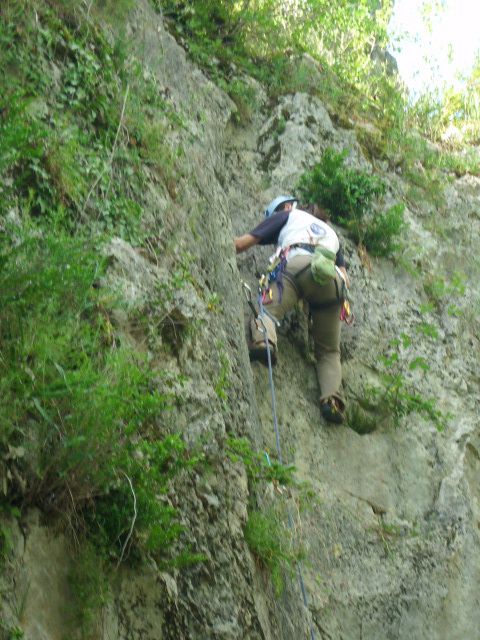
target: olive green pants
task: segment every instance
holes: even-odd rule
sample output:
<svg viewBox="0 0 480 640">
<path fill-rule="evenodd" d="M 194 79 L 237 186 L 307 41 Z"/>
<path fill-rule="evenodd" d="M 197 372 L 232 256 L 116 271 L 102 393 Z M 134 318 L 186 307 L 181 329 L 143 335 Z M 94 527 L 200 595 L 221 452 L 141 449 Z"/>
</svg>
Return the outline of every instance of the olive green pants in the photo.
<svg viewBox="0 0 480 640">
<path fill-rule="evenodd" d="M 266 310 L 280 322 L 286 313 L 291 310 L 301 297 L 309 303 L 312 320 L 311 330 L 313 339 L 317 374 L 320 390 L 320 402 L 332 396 L 344 403 L 341 391 L 340 335 L 341 329 L 340 312 L 341 302 L 339 298 L 342 291 L 342 279 L 337 275 L 336 280 L 332 280 L 325 285 L 320 285 L 313 280 L 310 268 L 305 268 L 310 264 L 311 256 L 297 255 L 288 262 L 286 273 L 283 277 L 283 291 L 280 299 L 278 283 L 272 283 L 272 301 L 264 305 Z M 262 324 L 257 320 L 253 320 L 251 324 L 252 340 L 255 345 L 264 342 L 264 332 Z M 276 349 L 277 339 L 274 322 L 265 314 L 263 320 L 269 341 Z M 315 305 L 322 305 L 338 300 L 338 304 L 317 309 Z"/>
</svg>

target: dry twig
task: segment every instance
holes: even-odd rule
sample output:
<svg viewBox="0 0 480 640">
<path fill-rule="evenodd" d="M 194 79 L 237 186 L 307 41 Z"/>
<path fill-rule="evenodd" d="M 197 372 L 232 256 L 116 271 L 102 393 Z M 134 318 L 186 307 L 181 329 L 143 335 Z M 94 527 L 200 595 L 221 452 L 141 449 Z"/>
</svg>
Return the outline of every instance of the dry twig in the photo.
<svg viewBox="0 0 480 640">
<path fill-rule="evenodd" d="M 83 216 L 91 196 L 102 178 L 108 170 L 111 174 L 112 166 L 114 157 L 118 143 L 119 134 L 123 124 L 125 110 L 129 92 L 129 85 L 127 85 L 124 97 L 120 118 L 109 160 L 107 164 L 97 177 L 90 189 L 88 193 L 81 211 L 81 215 Z M 107 190 L 110 188 L 111 176 L 110 178 Z"/>
<path fill-rule="evenodd" d="M 130 486 L 131 491 L 133 496 L 133 505 L 134 513 L 129 532 L 123 545 L 119 560 L 117 561 L 116 570 L 119 567 L 123 559 L 125 551 L 133 533 L 134 528 L 137 516 L 137 501 L 132 482 L 128 475 L 122 471 L 121 473 L 125 476 Z"/>
</svg>

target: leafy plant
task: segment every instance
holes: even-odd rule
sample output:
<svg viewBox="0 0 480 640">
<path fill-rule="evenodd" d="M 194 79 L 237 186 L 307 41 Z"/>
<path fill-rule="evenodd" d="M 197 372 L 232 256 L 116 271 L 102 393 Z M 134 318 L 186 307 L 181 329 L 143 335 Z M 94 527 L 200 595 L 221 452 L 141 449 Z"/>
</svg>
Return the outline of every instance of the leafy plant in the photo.
<svg viewBox="0 0 480 640">
<path fill-rule="evenodd" d="M 162 498 L 175 474 L 196 464 L 198 458 L 189 454 L 182 440 L 176 435 L 161 433 L 162 414 L 173 406 L 176 397 L 168 387 L 164 389 L 162 371 L 156 371 L 138 354 L 115 342 L 109 315 L 115 304 L 97 285 L 104 270 L 104 261 L 81 241 L 59 235 L 54 236 L 26 237 L 14 247 L 2 246 L 0 286 L 3 292 L 3 305 L 0 311 L 0 333 L 2 345 L 0 364 L 0 387 L 4 401 L 0 410 L 0 464 L 9 469 L 8 499 L 36 505 L 48 512 L 64 513 L 73 527 L 103 548 L 108 557 L 121 561 L 133 549 L 146 549 L 162 557 L 181 534 L 175 511 Z M 12 456 L 12 446 L 19 455 Z"/>
<path fill-rule="evenodd" d="M 226 91 L 235 104 L 237 108 L 234 118 L 238 124 L 244 124 L 250 122 L 253 114 L 258 105 L 257 100 L 256 93 L 253 87 L 243 80 L 239 78 L 233 78 L 226 80 L 219 78 L 218 85 Z"/>
<path fill-rule="evenodd" d="M 413 340 L 409 335 L 402 333 L 401 338 L 391 341 L 391 351 L 381 358 L 383 369 L 380 374 L 380 385 L 368 385 L 364 390 L 362 398 L 358 398 L 358 402 L 362 407 L 370 412 L 378 412 L 388 419 L 392 419 L 394 424 L 398 426 L 400 419 L 411 414 L 416 413 L 430 420 L 439 431 L 444 430 L 449 416 L 446 415 L 436 407 L 436 402 L 434 398 L 427 398 L 416 392 L 414 383 L 409 379 L 408 372 L 419 370 L 424 372 L 428 371 L 430 367 L 424 358 L 416 356 L 409 360 L 407 356 L 411 355 Z"/>
<path fill-rule="evenodd" d="M 465 143 L 475 143 L 479 133 L 478 62 L 474 67 L 463 90 L 448 90 L 442 100 L 437 95 L 426 93 L 416 102 L 410 100 L 395 71 L 381 53 L 388 45 L 388 26 L 392 9 L 391 3 L 376 3 L 374 9 L 370 0 L 332 4 L 326 0 L 306 0 L 287 13 L 279 0 L 260 0 L 231 3 L 221 0 L 183 2 L 179 0 L 151 0 L 193 58 L 238 103 L 238 121 L 249 119 L 252 101 L 239 84 L 244 73 L 262 82 L 272 99 L 285 94 L 300 91 L 319 96 L 343 124 L 356 127 L 358 138 L 378 156 L 384 157 L 394 166 L 401 164 L 407 177 L 412 181 L 411 199 L 430 199 L 435 205 L 443 206 L 444 171 L 452 171 L 459 175 L 468 172 L 479 174 L 479 157 L 474 148 L 464 152 Z M 428 144 L 428 140 L 444 141 L 450 152 Z M 419 173 L 418 164 L 425 168 Z"/>
<path fill-rule="evenodd" d="M 158 285 L 159 300 L 162 307 L 169 303 L 173 302 L 178 292 L 185 288 L 188 283 L 193 283 L 192 266 L 194 262 L 193 255 L 185 251 L 180 257 L 173 268 L 168 279 Z"/>
<path fill-rule="evenodd" d="M 250 512 L 244 531 L 245 539 L 250 549 L 257 559 L 270 570 L 273 584 L 277 595 L 281 594 L 284 585 L 283 576 L 284 571 L 292 573 L 301 555 L 301 550 L 291 548 L 291 534 L 279 523 L 278 516 L 273 510 L 265 512 L 255 510 Z"/>
<path fill-rule="evenodd" d="M 10 551 L 12 546 L 11 535 L 9 528 L 2 523 L 0 526 L 0 563 L 3 563 L 7 557 Z"/>
<path fill-rule="evenodd" d="M 246 438 L 235 439 L 230 437 L 227 442 L 227 451 L 230 458 L 234 461 L 241 460 L 245 466 L 248 477 L 254 483 L 258 483 L 259 481 L 270 482 L 280 485 L 287 486 L 291 486 L 295 484 L 294 479 L 295 467 L 292 465 L 284 465 L 272 459 L 264 453 L 254 451 Z"/>
<path fill-rule="evenodd" d="M 405 207 L 402 202 L 389 208 L 386 212 L 374 214 L 372 220 L 366 227 L 363 240 L 370 253 L 375 256 L 388 256 L 398 250 L 401 246 L 399 239 L 402 233 L 406 230 L 407 226 L 404 219 L 404 211 Z"/>
<path fill-rule="evenodd" d="M 418 535 L 414 526 L 410 529 L 400 525 L 386 522 L 383 517 L 381 517 L 377 526 L 373 528 L 379 536 L 385 551 L 386 555 L 390 556 L 393 552 L 392 546 L 398 538 L 407 536 L 412 537 Z"/>
<path fill-rule="evenodd" d="M 261 511 L 257 508 L 251 509 L 244 530 L 245 538 L 252 552 L 270 571 L 275 590 L 279 595 L 283 588 L 283 571 L 291 572 L 301 558 L 303 552 L 291 529 L 281 524 L 282 519 L 291 522 L 290 518 L 287 513 L 288 509 L 284 500 L 284 487 L 290 487 L 297 492 L 302 509 L 311 505 L 315 497 L 307 485 L 298 483 L 294 477 L 295 467 L 291 465 L 284 465 L 270 458 L 267 452 L 262 453 L 254 451 L 246 438 L 229 438 L 227 442 L 227 453 L 232 461 L 242 461 L 244 465 L 249 480 L 254 487 L 261 483 L 269 482 L 273 484 L 279 497 L 279 502 L 269 508 Z"/>
<path fill-rule="evenodd" d="M 466 289 L 466 277 L 464 273 L 460 272 L 454 272 L 449 278 L 438 274 L 427 276 L 424 282 L 424 290 L 432 304 L 439 310 L 444 306 L 446 299 L 450 302 L 457 297 L 463 297 Z"/>
<path fill-rule="evenodd" d="M 437 339 L 439 334 L 438 335 L 438 330 L 436 326 L 430 323 L 423 322 L 416 326 L 417 332 L 422 334 L 427 337 L 429 337 L 433 339 Z"/>
<path fill-rule="evenodd" d="M 123 452 L 118 451 L 112 465 L 109 490 L 105 495 L 99 495 L 93 504 L 84 508 L 84 516 L 91 540 L 95 541 L 97 547 L 104 550 L 112 558 L 119 562 L 129 555 L 132 560 L 139 560 L 139 551 L 148 551 L 161 561 L 166 562 L 168 558 L 168 550 L 179 538 L 183 530 L 177 520 L 177 511 L 161 497 L 166 494 L 170 481 L 181 469 L 187 469 L 199 459 L 188 459 L 184 444 L 178 436 L 167 436 L 161 440 L 143 438 L 135 445 L 131 442 Z"/>
<path fill-rule="evenodd" d="M 320 162 L 315 165 L 310 171 L 305 172 L 299 181 L 298 188 L 303 200 L 320 204 L 330 211 L 333 221 L 346 225 L 359 225 L 366 214 L 375 198 L 385 193 L 385 185 L 378 177 L 345 167 L 345 160 L 348 155 L 348 149 L 338 153 L 329 147 L 324 153 Z"/>
<path fill-rule="evenodd" d="M 2 210 L 14 208 L 48 225 L 54 216 L 66 230 L 80 229 L 86 222 L 92 232 L 107 232 L 137 241 L 143 238 L 142 217 L 145 201 L 145 167 L 150 166 L 157 171 L 169 194 L 175 197 L 183 152 L 181 144 L 169 145 L 167 134 L 184 126 L 180 117 L 164 97 L 157 81 L 124 46 L 112 45 L 93 17 L 97 15 L 97 8 L 81 3 L 54 2 L 52 8 L 48 2 L 39 2 L 34 16 L 24 0 L 2 6 L 2 20 L 0 24 L 1 60 L 5 73 L 0 85 L 0 166 L 4 177 L 0 198 Z M 110 16 L 129 10 L 132 3 L 128 0 L 117 3 L 108 0 L 102 7 L 110 6 Z"/>
<path fill-rule="evenodd" d="M 376 199 L 384 195 L 386 190 L 385 183 L 377 177 L 345 166 L 348 151 L 336 152 L 329 147 L 324 153 L 320 162 L 302 175 L 297 187 L 304 201 L 317 203 L 329 211 L 334 221 L 347 227 L 357 241 L 364 244 L 373 255 L 387 256 L 399 248 L 399 238 L 406 226 L 404 219 L 404 204 L 394 205 L 384 213 L 372 213 Z"/>
<path fill-rule="evenodd" d="M 177 37 L 188 44 L 188 49 L 195 62 L 208 70 L 214 79 L 222 82 L 230 80 L 233 65 L 264 83 L 272 96 L 291 91 L 300 90 L 319 94 L 329 102 L 334 101 L 339 109 L 342 105 L 342 97 L 353 96 L 359 110 L 364 109 L 379 117 L 378 113 L 392 125 L 392 115 L 388 108 L 394 101 L 392 95 L 402 97 L 401 91 L 383 70 L 381 64 L 374 62 L 371 55 L 374 42 L 380 47 L 386 43 L 390 7 L 378 7 L 372 12 L 371 3 L 366 0 L 354 3 L 332 3 L 325 0 L 308 0 L 289 13 L 278 0 L 231 3 L 221 0 L 182 2 L 178 0 L 152 0 L 153 5 L 166 17 Z M 304 65 L 301 58 L 307 52 L 323 71 L 322 82 L 318 83 L 318 74 L 311 74 L 311 65 Z M 395 117 L 402 113 L 402 107 L 395 109 Z M 323 18 L 319 24 L 318 15 Z"/>
</svg>

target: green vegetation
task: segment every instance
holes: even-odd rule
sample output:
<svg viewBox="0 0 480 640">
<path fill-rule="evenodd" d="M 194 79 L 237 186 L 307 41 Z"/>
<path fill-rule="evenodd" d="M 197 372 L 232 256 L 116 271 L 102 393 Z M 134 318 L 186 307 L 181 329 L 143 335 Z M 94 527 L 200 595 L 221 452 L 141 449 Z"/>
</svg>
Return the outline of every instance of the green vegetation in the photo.
<svg viewBox="0 0 480 640">
<path fill-rule="evenodd" d="M 347 149 L 338 154 L 331 149 L 327 149 L 319 163 L 303 174 L 297 187 L 303 199 L 309 202 L 313 202 L 327 209 L 334 221 L 347 227 L 356 241 L 364 245 L 373 256 L 388 256 L 400 248 L 399 237 L 406 227 L 404 220 L 404 204 L 398 204 L 391 207 L 384 213 L 374 212 L 376 200 L 385 194 L 386 186 L 377 176 L 346 167 L 345 163 L 348 153 Z"/>
<path fill-rule="evenodd" d="M 158 499 L 166 490 L 173 475 L 195 463 L 178 436 L 166 434 L 160 429 L 162 413 L 175 406 L 175 395 L 167 388 L 161 392 L 163 373 L 152 369 L 140 355 L 115 340 L 110 315 L 117 302 L 106 296 L 98 282 L 104 271 L 104 260 L 85 246 L 85 242 L 58 234 L 39 238 L 35 235 L 23 237 L 15 247 L 3 246 L 1 282 L 3 304 L 0 314 L 1 355 L 0 382 L 3 401 L 1 410 L 0 455 L 11 479 L 7 489 L 11 501 L 40 506 L 46 511 L 65 514 L 73 528 L 93 540 L 112 558 L 120 561 L 133 546 L 162 554 L 180 534 L 175 511 Z"/>
<path fill-rule="evenodd" d="M 197 558 L 177 544 L 182 532 L 176 512 L 164 497 L 175 475 L 187 471 L 199 461 L 179 436 L 164 428 L 164 416 L 180 401 L 173 390 L 182 386 L 182 377 L 169 375 L 131 347 L 118 333 L 113 316 L 123 303 L 101 285 L 107 267 L 102 249 L 112 236 L 120 236 L 140 245 L 151 231 L 144 217 L 147 174 L 172 197 L 176 197 L 182 146 L 170 147 L 164 138 L 169 131 L 183 129 L 183 121 L 163 96 L 155 76 L 147 73 L 120 36 L 111 39 L 99 25 L 99 19 L 121 23 L 134 3 L 129 0 L 86 3 L 46 0 L 32 4 L 24 0 L 10 0 L 0 6 L 0 174 L 0 291 L 0 388 L 3 400 L 0 410 L 0 475 L 4 483 L 2 501 L 5 508 L 36 506 L 52 518 L 60 518 L 79 545 L 81 559 L 92 547 L 105 562 L 135 561 L 147 552 L 161 563 L 184 563 Z M 162 289 L 157 313 L 168 315 L 173 292 L 191 280 L 182 258 L 173 269 L 172 280 Z M 1 542 L 4 551 L 8 544 L 8 533 L 2 529 Z"/>
<path fill-rule="evenodd" d="M 309 0 L 286 9 L 278 0 L 262 0 L 231 2 L 224 0 L 195 1 L 187 3 L 176 0 L 152 0 L 152 4 L 166 17 L 178 38 L 187 43 L 190 54 L 196 62 L 208 70 L 212 77 L 221 83 L 233 81 L 232 98 L 246 90 L 238 90 L 242 72 L 254 77 L 265 85 L 271 96 L 301 90 L 319 94 L 325 99 L 340 108 L 343 99 L 349 94 L 359 110 L 371 111 L 377 118 L 389 117 L 389 112 L 374 104 L 373 93 L 391 94 L 395 85 L 386 75 L 371 73 L 376 66 L 370 55 L 375 43 L 380 47 L 386 43 L 388 18 L 391 10 L 388 2 L 382 9 L 368 0 L 352 3 L 332 3 L 325 0 Z M 317 60 L 322 70 L 322 83 L 314 82 L 315 76 L 302 62 L 302 57 L 306 52 Z M 351 101 L 345 108 L 346 113 L 352 105 Z"/>
<path fill-rule="evenodd" d="M 348 150 L 337 153 L 329 147 L 324 153 L 320 162 L 302 176 L 298 185 L 301 195 L 306 201 L 318 203 L 328 209 L 332 216 L 333 221 L 347 225 L 358 227 L 361 221 L 368 212 L 375 199 L 385 194 L 385 185 L 378 177 L 345 167 L 345 161 L 348 155 Z"/>
<path fill-rule="evenodd" d="M 122 300 L 103 285 L 107 267 L 102 250 L 114 235 L 149 250 L 151 237 L 162 245 L 161 220 L 146 217 L 151 182 L 172 201 L 179 200 L 185 152 L 180 140 L 186 124 L 156 79 L 137 59 L 118 30 L 107 34 L 98 21 L 123 24 L 134 0 L 71 1 L 65 0 L 5 0 L 0 7 L 0 325 L 0 476 L 2 480 L 1 508 L 14 517 L 33 505 L 50 519 L 60 520 L 77 545 L 69 580 L 76 604 L 71 613 L 72 623 L 86 637 L 94 635 L 100 609 L 109 597 L 107 581 L 111 568 L 149 556 L 160 566 L 180 566 L 203 559 L 181 545 L 182 528 L 167 495 L 175 481 L 198 467 L 202 459 L 177 433 L 167 428 L 168 414 L 180 405 L 183 376 L 162 369 L 161 360 L 138 352 L 116 326 L 116 312 L 124 310 Z M 416 135 L 404 135 L 412 123 L 438 140 L 448 122 L 476 117 L 473 88 L 470 101 L 461 103 L 452 95 L 446 108 L 432 114 L 426 102 L 410 112 L 395 81 L 372 62 L 372 49 L 385 43 L 389 3 L 375 11 L 370 0 L 342 3 L 307 0 L 287 13 L 276 0 L 204 1 L 152 0 L 195 59 L 236 102 L 238 123 L 249 120 L 258 98 L 247 74 L 263 83 L 272 101 L 287 92 L 302 90 L 321 97 L 342 122 L 351 127 L 361 118 L 373 123 L 378 137 L 365 141 L 410 177 L 414 188 L 438 201 L 439 172 L 479 172 L 479 155 L 453 148 L 444 156 Z M 402 204 L 374 214 L 386 188 L 378 177 L 346 168 L 346 155 L 327 150 L 321 163 L 305 174 L 300 186 L 303 196 L 329 208 L 335 221 L 343 225 L 374 255 L 386 256 L 396 251 L 404 225 Z M 351 412 L 348 424 L 363 434 L 374 428 L 368 412 L 392 415 L 395 422 L 415 411 L 442 427 L 444 419 L 431 400 L 415 394 L 408 376 L 412 370 L 428 370 L 428 363 L 412 354 L 411 338 L 403 336 L 384 360 L 379 386 L 367 388 L 365 406 Z M 140 311 L 148 317 L 148 345 L 154 353 L 176 357 L 199 325 L 178 308 L 178 291 L 200 285 L 194 280 L 193 256 L 170 243 L 166 248 L 171 275 L 158 285 L 155 302 Z M 244 535 L 255 557 L 270 569 L 278 592 L 281 588 L 281 572 L 293 566 L 301 554 L 284 525 L 286 508 L 280 503 L 262 513 L 252 504 Z M 227 441 L 229 459 L 243 463 L 252 488 L 268 482 L 282 498 L 288 490 L 305 491 L 294 482 L 294 469 L 253 451 L 245 439 Z M 232 366 L 218 343 L 218 366 L 212 385 L 220 404 L 226 411 Z M 424 288 L 433 305 L 440 306 L 451 291 L 461 292 L 462 278 L 454 275 L 450 284 L 433 277 Z M 3 525 L 0 529 L 0 557 L 5 558 L 11 548 L 10 531 Z M 23 637 L 21 629 L 0 621 L 0 631 L 10 640 Z M 437 328 L 424 321 L 417 330 L 434 340 Z M 205 300 L 212 314 L 220 312 L 215 293 Z M 279 118 L 276 136 L 285 130 L 286 120 Z M 449 314 L 459 313 L 455 305 L 449 305 Z M 195 236 L 193 216 L 187 221 Z"/>
<path fill-rule="evenodd" d="M 0 619 L 0 630 L 2 639 L 7 640 L 20 640 L 25 637 L 22 629 L 16 625 L 12 626 L 10 625 L 1 618 Z"/>
<path fill-rule="evenodd" d="M 395 544 L 399 538 L 406 537 L 413 537 L 417 535 L 414 527 L 410 530 L 409 530 L 402 526 L 386 522 L 383 517 L 380 518 L 378 526 L 374 528 L 374 529 L 382 543 L 386 556 L 392 556 L 395 549 Z"/>
<path fill-rule="evenodd" d="M 294 477 L 295 467 L 291 465 L 284 465 L 272 459 L 264 453 L 257 452 L 252 449 L 248 440 L 244 438 L 237 439 L 233 438 L 229 438 L 227 442 L 227 451 L 229 456 L 233 461 L 237 461 L 241 460 L 245 466 L 246 471 L 250 481 L 254 484 L 261 482 L 271 482 L 280 486 L 291 486 L 295 485 Z"/>
<path fill-rule="evenodd" d="M 292 547 L 292 533 L 280 523 L 279 514 L 274 510 L 267 511 L 251 510 L 244 531 L 245 539 L 255 557 L 269 569 L 273 585 L 277 594 L 280 595 L 284 586 L 283 575 L 285 571 L 291 574 L 302 554 L 299 548 Z"/>
<path fill-rule="evenodd" d="M 454 315 L 458 312 L 458 308 L 452 304 L 452 300 L 463 297 L 466 290 L 466 274 L 461 272 L 455 272 L 448 278 L 438 274 L 428 276 L 424 283 L 424 290 L 433 307 L 440 310 L 446 305 L 451 310 L 451 314 Z"/>
<path fill-rule="evenodd" d="M 420 127 L 427 133 L 431 139 L 440 140 L 446 135 L 448 147 L 458 150 L 468 143 L 477 144 L 480 131 L 480 109 L 478 84 L 480 77 L 480 61 L 478 57 L 462 90 L 451 88 L 446 91 L 442 98 L 429 92 L 425 93 L 413 108 L 412 114 Z M 478 170 L 478 154 L 477 156 L 477 172 Z"/>
<path fill-rule="evenodd" d="M 72 607 L 69 613 L 69 623 L 78 636 L 82 638 L 90 638 L 95 636 L 99 622 L 101 610 L 108 601 L 110 595 L 105 560 L 100 556 L 98 551 L 91 543 L 86 543 L 81 548 L 72 563 L 68 576 L 68 580 L 72 595 Z"/>
<path fill-rule="evenodd" d="M 8 527 L 1 523 L 0 528 L 0 566 L 4 562 L 8 555 L 11 549 L 11 533 Z"/>
<path fill-rule="evenodd" d="M 302 549 L 292 530 L 287 501 L 294 490 L 302 509 L 307 503 L 310 507 L 316 499 L 308 486 L 299 483 L 294 479 L 295 467 L 291 465 L 284 465 L 272 459 L 268 454 L 254 451 L 247 439 L 229 438 L 227 442 L 227 453 L 232 461 L 243 463 L 254 494 L 256 488 L 261 487 L 266 483 L 271 483 L 275 491 L 275 500 L 268 506 L 260 510 L 258 505 L 250 504 L 249 517 L 244 529 L 245 539 L 250 549 L 259 562 L 269 569 L 273 585 L 278 595 L 282 592 L 284 585 L 284 574 L 292 574 L 303 553 Z"/>
<path fill-rule="evenodd" d="M 239 123 L 249 119 L 257 98 L 244 76 L 250 76 L 260 81 L 273 101 L 280 95 L 301 91 L 320 97 L 341 124 L 357 129 L 357 136 L 367 155 L 386 159 L 392 168 L 399 168 L 412 183 L 409 200 L 415 204 L 420 198 L 432 201 L 437 206 L 443 206 L 443 184 L 451 175 L 480 174 L 480 154 L 475 146 L 480 128 L 478 78 L 480 74 L 480 63 L 475 65 L 464 90 L 449 90 L 442 101 L 435 95 L 427 93 L 414 104 L 381 54 L 388 42 L 387 28 L 394 4 L 388 0 L 380 3 L 367 0 L 352 2 L 330 2 L 326 0 L 308 0 L 293 3 L 287 8 L 277 0 L 217 0 L 184 2 L 180 0 L 151 0 L 152 4 L 166 19 L 173 33 L 187 49 L 194 61 L 203 67 L 215 82 L 229 94 L 238 106 L 237 119 Z M 398 230 L 401 226 L 401 214 L 395 209 L 378 222 L 370 240 L 372 247 L 380 233 Z M 396 248 L 388 243 L 379 246 L 380 255 L 387 255 Z"/>
<path fill-rule="evenodd" d="M 88 223 L 91 232 L 107 232 L 138 240 L 142 232 L 140 220 L 144 203 L 144 174 L 141 170 L 142 165 L 149 165 L 156 171 L 170 193 L 175 189 L 176 156 L 181 150 L 170 150 L 164 139 L 164 132 L 169 128 L 182 126 L 181 120 L 163 99 L 154 77 L 144 74 L 133 56 L 127 56 L 122 46 L 111 45 L 97 25 L 84 11 L 81 3 L 62 3 L 60 12 L 57 2 L 42 2 L 33 10 L 25 0 L 2 4 L 0 27 L 0 61 L 6 75 L 1 79 L 0 118 L 0 167 L 3 176 L 0 200 L 3 211 L 18 209 L 22 217 L 30 215 L 40 222 L 54 221 L 68 231 L 81 227 L 84 233 Z"/>
<path fill-rule="evenodd" d="M 372 432 L 376 430 L 379 421 L 378 417 L 371 412 L 368 411 L 359 404 L 354 402 L 347 409 L 347 426 L 360 435 L 364 435 Z"/>
<path fill-rule="evenodd" d="M 384 212 L 376 213 L 370 221 L 365 227 L 364 231 L 363 242 L 371 254 L 375 256 L 389 256 L 403 248 L 398 238 L 407 228 L 404 218 L 404 213 L 405 207 L 403 203 L 399 203 L 394 205 Z"/>
<path fill-rule="evenodd" d="M 3 503 L 0 499 L 0 568 L 7 560 L 9 555 L 13 548 L 11 524 L 12 519 L 18 518 L 21 514 L 20 509 L 8 503 Z M 20 453 L 21 455 L 23 453 L 21 449 L 16 451 L 14 447 L 11 447 L 10 450 L 13 455 Z M 2 468 L 0 463 L 0 473 Z"/>
<path fill-rule="evenodd" d="M 426 398 L 415 390 L 415 384 L 410 375 L 414 371 L 428 372 L 430 368 L 424 357 L 414 356 L 414 339 L 403 332 L 400 337 L 391 341 L 389 353 L 381 357 L 382 368 L 380 372 L 379 384 L 370 384 L 364 390 L 361 398 L 357 398 L 359 409 L 353 411 L 349 420 L 349 426 L 359 433 L 367 433 L 375 428 L 374 416 L 379 416 L 378 422 L 392 421 L 395 426 L 399 425 L 401 419 L 415 413 L 432 422 L 439 431 L 445 428 L 449 416 L 438 409 L 434 398 Z M 435 331 L 429 330 L 424 334 L 433 339 L 437 338 Z M 425 323 L 418 325 L 422 327 Z"/>
</svg>

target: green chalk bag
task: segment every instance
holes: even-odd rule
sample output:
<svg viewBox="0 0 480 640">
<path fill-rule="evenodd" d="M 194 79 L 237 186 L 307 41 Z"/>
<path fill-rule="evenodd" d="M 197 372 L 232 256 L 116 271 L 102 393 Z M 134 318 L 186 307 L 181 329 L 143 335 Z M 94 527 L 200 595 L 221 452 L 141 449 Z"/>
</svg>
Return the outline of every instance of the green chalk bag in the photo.
<svg viewBox="0 0 480 640">
<path fill-rule="evenodd" d="M 313 255 L 310 266 L 313 278 L 318 284 L 323 285 L 327 284 L 330 280 L 335 278 L 336 274 L 335 264 L 336 254 L 323 247 L 317 246 Z"/>
</svg>

